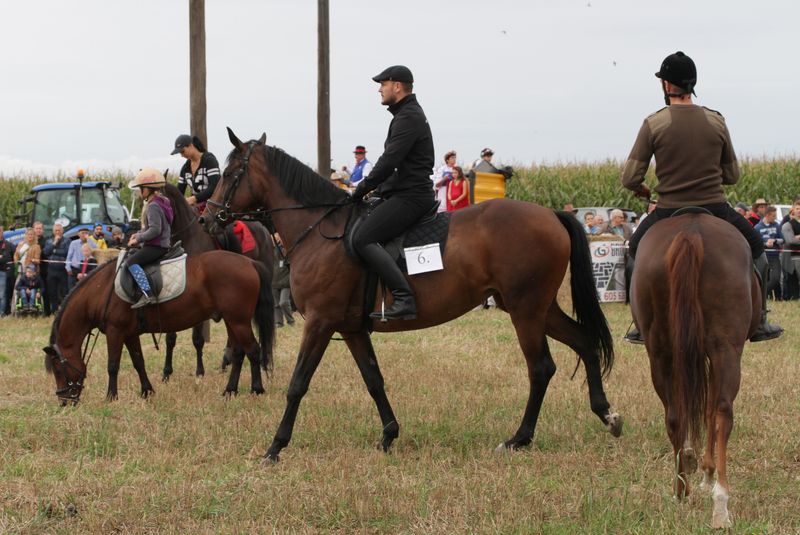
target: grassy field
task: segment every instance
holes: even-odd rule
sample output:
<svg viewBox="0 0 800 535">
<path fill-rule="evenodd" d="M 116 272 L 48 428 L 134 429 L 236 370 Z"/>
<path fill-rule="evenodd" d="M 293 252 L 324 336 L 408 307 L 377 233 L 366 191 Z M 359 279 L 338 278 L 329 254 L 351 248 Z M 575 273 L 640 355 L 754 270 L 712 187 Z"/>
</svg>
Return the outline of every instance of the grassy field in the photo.
<svg viewBox="0 0 800 535">
<path fill-rule="evenodd" d="M 43 370 L 43 352 L 51 324 L 46 320 L 0 319 L 0 533 L 682 533 L 710 533 L 711 498 L 699 492 L 682 504 L 671 498 L 672 461 L 661 408 L 651 384 L 645 349 L 618 342 L 616 366 L 606 386 L 610 401 L 626 418 L 623 437 L 612 439 L 589 409 L 583 370 L 571 381 L 576 356 L 565 346 L 551 342 L 558 370 L 550 385 L 531 449 L 495 455 L 493 448 L 517 429 L 528 391 L 524 362 L 505 313 L 479 309 L 448 325 L 422 331 L 373 337 L 390 395 L 402 432 L 390 455 L 375 450 L 381 423 L 344 343 L 332 342 L 301 407 L 293 440 L 275 467 L 259 464 L 279 421 L 302 327 L 279 329 L 275 371 L 264 396 L 241 395 L 228 401 L 220 397 L 226 379 L 216 368 L 224 339 L 220 325 L 214 326 L 205 379 L 193 378 L 194 360 L 189 335 L 180 336 L 173 382 L 159 384 L 161 361 L 148 339 L 142 338 L 156 395 L 147 402 L 138 398 L 138 380 L 126 356 L 122 365 L 119 401 L 106 403 L 105 353 L 102 339 L 90 363 L 87 388 L 78 407 L 58 408 L 52 379 Z M 800 413 L 798 303 L 775 303 L 773 318 L 789 329 L 781 340 L 745 346 L 742 389 L 735 405 L 735 426 L 730 445 L 729 468 L 734 533 L 800 533 Z M 630 321 L 626 306 L 603 305 L 618 341 Z"/>
</svg>

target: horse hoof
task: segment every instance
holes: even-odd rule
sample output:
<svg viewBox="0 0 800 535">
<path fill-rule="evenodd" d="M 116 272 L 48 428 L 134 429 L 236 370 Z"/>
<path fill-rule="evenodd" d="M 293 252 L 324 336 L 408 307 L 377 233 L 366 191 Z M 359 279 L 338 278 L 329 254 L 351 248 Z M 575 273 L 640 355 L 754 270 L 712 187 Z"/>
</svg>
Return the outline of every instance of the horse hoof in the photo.
<svg viewBox="0 0 800 535">
<path fill-rule="evenodd" d="M 222 393 L 223 397 L 227 399 L 231 399 L 237 396 L 238 394 L 238 390 L 227 390 Z"/>
<path fill-rule="evenodd" d="M 271 453 L 267 453 L 262 460 L 262 466 L 272 466 L 276 465 L 279 461 L 279 456 L 277 453 L 273 454 Z"/>
<path fill-rule="evenodd" d="M 606 415 L 607 428 L 610 433 L 613 437 L 618 438 L 622 435 L 623 425 L 623 420 L 622 416 L 615 412 Z"/>
<path fill-rule="evenodd" d="M 108 402 L 112 402 L 117 400 L 118 399 L 118 395 L 115 393 L 108 393 L 106 396 L 106 401 Z"/>
<path fill-rule="evenodd" d="M 252 390 L 251 388 L 251 393 L 257 395 L 261 395 L 265 393 L 265 389 L 263 388 L 253 388 Z"/>
<path fill-rule="evenodd" d="M 165 374 L 163 375 L 162 376 L 162 383 L 168 383 L 170 380 L 170 375 L 166 374 Z"/>
<path fill-rule="evenodd" d="M 143 390 L 141 393 L 141 397 L 144 399 L 148 399 L 154 395 L 155 394 L 154 390 L 150 389 L 148 390 Z"/>
<path fill-rule="evenodd" d="M 509 449 L 504 442 L 502 442 L 494 449 L 494 453 L 503 453 L 507 451 Z"/>
</svg>

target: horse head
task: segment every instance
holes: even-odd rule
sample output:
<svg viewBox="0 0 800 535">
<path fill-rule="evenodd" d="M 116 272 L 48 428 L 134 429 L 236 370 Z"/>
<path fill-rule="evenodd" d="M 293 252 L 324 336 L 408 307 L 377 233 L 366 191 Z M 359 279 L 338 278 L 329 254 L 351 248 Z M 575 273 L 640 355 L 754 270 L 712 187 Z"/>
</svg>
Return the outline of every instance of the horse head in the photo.
<svg viewBox="0 0 800 535">
<path fill-rule="evenodd" d="M 234 147 L 228 158 L 227 165 L 215 190 L 208 202 L 201 221 L 206 231 L 213 235 L 218 233 L 236 218 L 236 214 L 250 209 L 259 202 L 262 181 L 252 180 L 250 176 L 253 170 L 262 173 L 266 171 L 265 151 L 255 149 L 266 146 L 266 134 L 262 133 L 260 139 L 247 142 L 242 142 L 228 126 L 229 138 Z M 247 183 L 247 187 L 242 187 L 242 183 Z"/>
<path fill-rule="evenodd" d="M 83 382 L 86 376 L 86 366 L 79 354 L 72 351 L 67 352 L 67 357 L 56 343 L 44 348 L 45 356 L 45 369 L 55 377 L 57 389 L 55 393 L 61 405 L 65 406 L 69 403 L 77 404 L 83 387 Z"/>
</svg>

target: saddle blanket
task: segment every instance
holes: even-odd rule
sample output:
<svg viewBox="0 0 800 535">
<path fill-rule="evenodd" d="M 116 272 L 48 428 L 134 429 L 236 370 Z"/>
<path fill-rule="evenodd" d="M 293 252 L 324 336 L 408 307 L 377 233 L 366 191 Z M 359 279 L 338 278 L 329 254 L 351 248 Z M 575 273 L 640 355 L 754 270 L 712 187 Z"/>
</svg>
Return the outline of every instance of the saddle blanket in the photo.
<svg viewBox="0 0 800 535">
<path fill-rule="evenodd" d="M 186 260 L 187 256 L 185 253 L 177 257 L 165 260 L 157 264 L 150 265 L 144 268 L 159 304 L 175 299 L 184 292 L 186 285 Z M 125 255 L 120 255 L 117 260 L 117 273 L 114 284 L 115 292 L 123 301 L 130 303 L 137 302 L 141 294 L 127 269 L 121 266 Z M 154 277 L 160 269 L 161 287 L 157 284 L 153 284 Z M 129 292 L 135 294 L 130 296 Z"/>
</svg>

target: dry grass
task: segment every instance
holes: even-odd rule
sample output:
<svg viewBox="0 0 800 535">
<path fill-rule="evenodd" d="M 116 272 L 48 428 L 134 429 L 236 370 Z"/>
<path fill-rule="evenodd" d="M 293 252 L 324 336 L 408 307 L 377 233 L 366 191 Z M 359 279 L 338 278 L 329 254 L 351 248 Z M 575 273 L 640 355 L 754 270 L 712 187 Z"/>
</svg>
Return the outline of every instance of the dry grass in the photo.
<svg viewBox="0 0 800 535">
<path fill-rule="evenodd" d="M 61 409 L 56 406 L 53 379 L 44 373 L 42 351 L 50 328 L 47 320 L 0 320 L 0 533 L 321 533 L 704 533 L 711 518 L 711 497 L 699 493 L 681 505 L 670 498 L 672 465 L 661 408 L 650 382 L 645 350 L 619 343 L 616 368 L 607 384 L 609 399 L 625 416 L 625 433 L 619 440 L 609 436 L 589 409 L 582 370 L 574 381 L 568 380 L 576 358 L 564 345 L 551 343 L 559 370 L 551 382 L 531 450 L 497 455 L 492 448 L 513 433 L 521 417 L 528 389 L 523 360 L 507 317 L 499 311 L 474 311 L 454 323 L 423 331 L 374 337 L 389 395 L 401 424 L 401 436 L 388 456 L 374 449 L 381 432 L 376 410 L 343 343 L 332 342 L 300 410 L 293 440 L 277 466 L 265 467 L 259 463 L 281 416 L 301 328 L 279 329 L 275 374 L 262 397 L 243 395 L 226 402 L 220 395 L 226 378 L 215 370 L 199 382 L 193 377 L 194 359 L 188 334 L 180 337 L 174 379 L 167 385 L 156 384 L 157 395 L 149 402 L 138 399 L 138 381 L 126 357 L 121 374 L 119 402 L 106 403 L 105 356 L 101 341 L 90 364 L 88 386 L 78 407 Z M 776 342 L 747 345 L 744 356 L 742 389 L 736 403 L 729 467 L 735 533 L 800 533 L 800 452 L 797 435 L 799 416 L 797 303 L 776 303 L 773 317 L 790 331 Z M 617 340 L 628 326 L 628 309 L 621 305 L 604 305 Z M 220 325 L 216 325 L 207 369 L 213 370 L 223 342 Z M 151 381 L 160 377 L 161 358 L 148 347 Z"/>
</svg>

